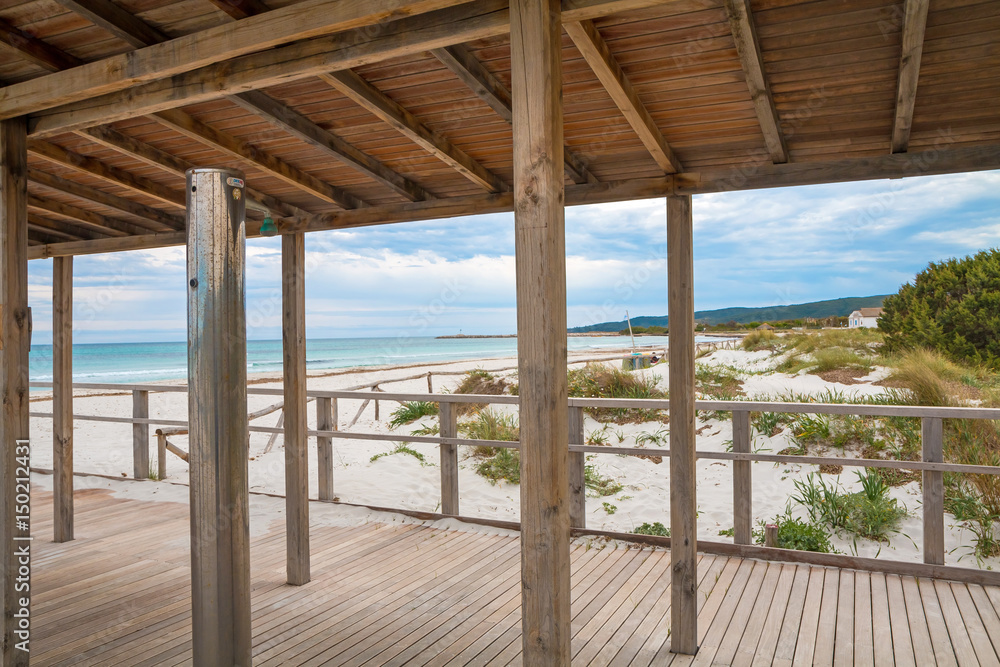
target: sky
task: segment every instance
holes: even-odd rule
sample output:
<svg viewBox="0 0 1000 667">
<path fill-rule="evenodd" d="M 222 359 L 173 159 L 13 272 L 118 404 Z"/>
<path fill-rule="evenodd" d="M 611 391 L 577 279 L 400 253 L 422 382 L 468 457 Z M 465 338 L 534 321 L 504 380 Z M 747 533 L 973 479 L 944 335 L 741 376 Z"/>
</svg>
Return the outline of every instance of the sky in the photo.
<svg viewBox="0 0 1000 667">
<path fill-rule="evenodd" d="M 774 306 L 843 297 L 893 293 L 931 262 L 1000 246 L 1000 171 L 714 194 L 694 197 L 695 307 L 700 310 L 737 306 Z M 307 234 L 306 306 L 308 338 L 514 333 L 516 324 L 513 214 L 488 215 Z M 664 199 L 566 208 L 568 325 L 574 327 L 633 316 L 666 314 L 666 232 Z M 74 340 L 79 343 L 183 341 L 186 335 L 185 249 L 180 247 L 76 257 L 74 261 Z M 247 318 L 249 339 L 280 339 L 280 238 L 247 241 Z M 33 309 L 34 343 L 51 342 L 52 260 L 29 261 L 29 302 Z"/>
</svg>

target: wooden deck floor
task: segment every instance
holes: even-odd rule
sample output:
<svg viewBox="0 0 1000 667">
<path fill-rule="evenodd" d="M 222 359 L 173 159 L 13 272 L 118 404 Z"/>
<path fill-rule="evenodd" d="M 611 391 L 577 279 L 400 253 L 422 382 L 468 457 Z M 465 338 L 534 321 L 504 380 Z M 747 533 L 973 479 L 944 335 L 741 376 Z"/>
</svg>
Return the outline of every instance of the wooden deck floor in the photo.
<svg viewBox="0 0 1000 667">
<path fill-rule="evenodd" d="M 668 653 L 669 553 L 663 550 L 598 549 L 578 541 L 573 550 L 573 665 L 803 664 L 998 665 L 1000 589 L 861 572 L 708 556 L 700 560 L 700 651 L 695 659 Z M 258 665 L 520 665 L 518 538 L 438 529 L 425 526 L 368 524 L 360 527 L 313 527 L 313 582 L 300 588 L 283 585 L 284 534 L 278 526 L 252 540 L 254 661 Z M 77 541 L 59 545 L 51 543 L 50 494 L 34 493 L 33 665 L 180 665 L 190 663 L 188 508 L 181 504 L 116 499 L 103 491 L 81 491 L 77 498 Z"/>
</svg>

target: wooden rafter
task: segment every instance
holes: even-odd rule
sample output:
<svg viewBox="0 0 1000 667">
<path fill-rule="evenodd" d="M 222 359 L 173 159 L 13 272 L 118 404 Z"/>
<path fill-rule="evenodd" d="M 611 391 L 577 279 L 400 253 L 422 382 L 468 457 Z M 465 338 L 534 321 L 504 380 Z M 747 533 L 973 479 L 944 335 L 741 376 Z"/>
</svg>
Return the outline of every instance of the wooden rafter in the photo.
<svg viewBox="0 0 1000 667">
<path fill-rule="evenodd" d="M 238 138 L 216 129 L 179 110 L 169 110 L 155 114 L 155 119 L 181 134 L 239 159 L 247 161 L 261 168 L 273 176 L 317 197 L 346 209 L 366 207 L 366 203 L 342 189 L 322 181 Z"/>
<path fill-rule="evenodd" d="M 434 199 L 435 196 L 411 180 L 389 168 L 378 160 L 356 148 L 297 112 L 259 91 L 253 91 L 228 97 L 230 100 L 301 140 L 323 151 L 348 166 L 385 185 L 404 197 L 412 201 Z"/>
<path fill-rule="evenodd" d="M 54 72 L 75 67 L 83 63 L 73 56 L 51 46 L 45 42 L 18 29 L 5 21 L 0 20 L 0 42 L 14 51 L 20 56 L 47 70 Z"/>
<path fill-rule="evenodd" d="M 930 0 L 906 0 L 905 5 L 902 30 L 902 48 L 897 82 L 895 112 L 891 140 L 891 153 L 905 153 L 908 147 L 920 70 L 926 23 Z"/>
<path fill-rule="evenodd" d="M 564 24 L 564 28 L 599 80 L 657 164 L 666 173 L 674 173 L 682 171 L 682 166 L 643 103 L 629 80 L 592 22 L 584 21 Z"/>
<path fill-rule="evenodd" d="M 53 200 L 45 199 L 29 193 L 28 198 L 28 206 L 71 219 L 80 226 L 99 231 L 115 236 L 141 235 L 154 231 L 166 231 L 162 227 L 155 229 L 126 222 L 104 216 L 85 209 Z"/>
<path fill-rule="evenodd" d="M 189 162 L 136 139 L 107 126 L 99 126 L 80 132 L 80 134 L 104 146 L 128 155 L 147 164 L 160 168 L 183 179 L 187 170 L 196 166 Z M 308 212 L 248 186 L 246 190 L 249 198 L 248 208 L 256 208 L 285 216 L 308 215 Z"/>
<path fill-rule="evenodd" d="M 184 192 L 171 189 L 145 177 L 132 174 L 124 170 L 105 164 L 99 160 L 81 155 L 55 144 L 32 139 L 28 143 L 28 152 L 48 160 L 94 176 L 100 179 L 155 198 L 163 202 L 184 210 L 186 205 Z"/>
<path fill-rule="evenodd" d="M 732 33 L 748 87 L 771 160 L 776 164 L 788 162 L 788 152 L 780 121 L 763 67 L 761 52 L 749 0 L 724 0 Z"/>
<path fill-rule="evenodd" d="M 37 215 L 29 212 L 28 217 L 29 224 L 45 231 L 50 234 L 54 234 L 63 237 L 63 241 L 72 241 L 91 240 L 101 238 L 107 238 L 106 234 L 90 231 L 59 220 L 54 220 Z"/>
<path fill-rule="evenodd" d="M 351 70 L 347 70 L 328 74 L 319 75 L 321 79 L 407 137 L 481 187 L 494 192 L 501 192 L 511 189 L 502 179 L 488 170 L 447 139 L 429 128 L 411 113 Z"/>
<path fill-rule="evenodd" d="M 462 45 L 433 49 L 431 53 L 459 78 L 474 94 L 481 99 L 509 124 L 513 122 L 511 93 L 504 84 L 485 67 L 478 59 Z M 576 183 L 597 182 L 596 178 L 589 171 L 584 161 L 567 147 L 564 147 L 565 172 Z"/>
<path fill-rule="evenodd" d="M 68 10 L 86 18 L 93 23 L 133 47 L 139 48 L 162 41 L 168 38 L 164 34 L 131 13 L 123 9 L 110 0 L 54 0 Z"/>
<path fill-rule="evenodd" d="M 49 189 L 68 194 L 80 199 L 99 204 L 142 218 L 157 222 L 170 228 L 179 230 L 184 228 L 184 216 L 170 214 L 142 204 L 56 176 L 35 168 L 29 168 L 27 177 L 30 181 Z"/>
<path fill-rule="evenodd" d="M 383 0 L 379 3 L 347 2 L 340 0 L 305 0 L 284 8 L 142 48 L 130 53 L 118 55 L 82 65 L 71 74 L 60 72 L 0 89 L 0 116 L 10 117 L 131 87 L 137 84 L 194 70 L 209 64 L 268 49 L 282 44 L 371 25 L 394 16 L 422 13 L 459 4 L 464 0 Z"/>
<path fill-rule="evenodd" d="M 259 0 L 208 0 L 214 5 L 232 18 L 238 20 L 269 11 L 270 9 Z"/>
<path fill-rule="evenodd" d="M 29 135 L 46 136 L 218 98 L 250 89 L 257 89 L 396 57 L 419 53 L 432 49 L 505 34 L 510 31 L 506 0 L 474 0 L 460 6 L 381 24 L 376 34 L 366 29 L 347 30 L 335 40 L 308 40 L 203 66 L 197 69 L 146 83 L 108 84 L 121 91 L 107 94 L 93 90 L 79 91 L 75 96 L 87 102 L 68 103 L 57 82 L 36 80 L 27 88 L 0 88 L 0 118 L 52 109 L 29 118 Z M 657 5 L 664 0 L 564 0 L 563 21 L 576 21 Z M 248 20 L 272 18 L 277 10 Z"/>
</svg>

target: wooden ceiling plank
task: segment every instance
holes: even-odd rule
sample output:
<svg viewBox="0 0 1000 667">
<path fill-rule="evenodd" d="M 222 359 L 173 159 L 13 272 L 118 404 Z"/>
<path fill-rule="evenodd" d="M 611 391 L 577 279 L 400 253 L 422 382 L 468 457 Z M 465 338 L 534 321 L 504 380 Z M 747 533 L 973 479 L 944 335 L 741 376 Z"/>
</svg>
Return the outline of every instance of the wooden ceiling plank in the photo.
<svg viewBox="0 0 1000 667">
<path fill-rule="evenodd" d="M 725 0 L 725 4 L 730 26 L 755 110 L 772 162 L 778 164 L 788 162 L 789 154 L 770 87 L 763 68 L 763 61 L 749 0 Z"/>
<path fill-rule="evenodd" d="M 228 133 L 218 130 L 182 111 L 174 109 L 161 112 L 154 115 L 155 119 L 170 128 L 194 140 L 237 158 L 249 162 L 271 175 L 321 199 L 347 209 L 367 207 L 365 202 L 340 188 L 327 183 Z"/>
<path fill-rule="evenodd" d="M 73 56 L 60 50 L 37 38 L 23 32 L 5 21 L 0 20 L 0 42 L 6 45 L 23 58 L 49 71 L 54 72 L 79 66 L 83 62 Z"/>
<path fill-rule="evenodd" d="M 196 166 L 192 163 L 124 134 L 109 126 L 99 126 L 80 132 L 80 134 L 106 147 L 128 155 L 147 164 L 161 168 L 184 179 L 187 170 Z M 308 211 L 289 204 L 247 185 L 246 191 L 249 199 L 248 208 L 256 207 L 267 212 L 286 216 L 309 215 Z"/>
<path fill-rule="evenodd" d="M 502 192 L 510 189 L 509 185 L 498 176 L 489 171 L 446 138 L 430 129 L 411 113 L 351 70 L 319 75 L 321 79 L 398 131 L 411 140 L 446 163 L 473 182 L 489 191 Z"/>
<path fill-rule="evenodd" d="M 122 8 L 110 0 L 55 0 L 59 5 L 85 18 L 114 36 L 135 48 L 140 48 L 156 43 L 167 40 L 168 36 Z"/>
<path fill-rule="evenodd" d="M 177 208 L 186 209 L 185 192 L 171 189 L 145 177 L 134 175 L 124 170 L 105 164 L 99 160 L 81 155 L 54 144 L 35 139 L 28 141 L 28 151 L 37 156 L 91 175 L 103 180 L 152 197 Z"/>
<path fill-rule="evenodd" d="M 342 0 L 305 0 L 283 8 L 139 49 L 82 65 L 72 73 L 58 72 L 0 89 L 0 117 L 7 118 L 128 88 L 140 83 L 170 76 L 243 55 L 270 49 L 281 44 L 373 25 L 400 16 L 419 14 L 460 4 L 466 0 L 379 0 L 375 2 L 346 2 Z"/>
<path fill-rule="evenodd" d="M 896 100 L 894 120 L 891 139 L 891 153 L 902 153 L 907 151 L 912 123 L 929 5 L 929 0 L 906 0 L 902 28 L 902 45 L 896 92 Z"/>
<path fill-rule="evenodd" d="M 63 101 L 58 86 L 41 83 L 48 76 L 30 82 L 35 88 L 0 88 L 0 117 L 33 114 L 29 121 L 29 135 L 41 137 L 219 98 L 223 96 L 311 77 L 325 72 L 351 68 L 392 58 L 416 54 L 435 48 L 505 35 L 510 31 L 506 0 L 474 0 L 463 5 L 381 24 L 377 35 L 366 29 L 348 30 L 334 39 L 308 40 L 211 64 L 155 81 L 129 84 L 128 89 L 106 95 L 92 90 L 76 96 L 82 101 L 71 103 Z M 662 4 L 669 0 L 563 0 L 565 21 L 580 20 Z M 275 10 L 258 18 L 270 17 L 279 10 Z M 30 92 L 34 99 L 22 97 Z"/>
<path fill-rule="evenodd" d="M 67 241 L 90 240 L 101 238 L 109 238 L 108 234 L 95 231 L 80 227 L 68 222 L 46 218 L 35 214 L 29 213 L 28 218 L 29 222 L 39 227 L 44 228 L 48 232 L 65 236 Z"/>
<path fill-rule="evenodd" d="M 145 234 L 155 230 L 117 220 L 68 204 L 45 198 L 29 193 L 28 198 L 28 206 L 73 219 L 78 225 L 97 230 L 112 236 L 125 236 L 135 234 Z"/>
<path fill-rule="evenodd" d="M 29 181 L 36 183 L 45 187 L 65 193 L 81 199 L 100 204 L 135 216 L 152 220 L 172 229 L 179 230 L 184 229 L 185 224 L 183 216 L 169 214 L 154 208 L 62 178 L 34 168 L 29 168 L 28 175 Z"/>
<path fill-rule="evenodd" d="M 251 91 L 227 98 L 245 109 L 303 141 L 334 157 L 346 165 L 385 185 L 404 197 L 412 201 L 435 199 L 434 195 L 416 183 L 388 167 L 377 159 L 359 150 L 352 145 L 297 112 L 259 91 Z"/>
<path fill-rule="evenodd" d="M 595 74 L 660 168 L 666 173 L 674 173 L 682 171 L 682 166 L 654 121 L 629 80 L 592 22 L 591 21 L 565 23 L 564 28 Z"/>
<path fill-rule="evenodd" d="M 431 53 L 459 78 L 472 92 L 489 106 L 503 119 L 509 124 L 513 123 L 511 93 L 504 84 L 483 65 L 468 49 L 460 45 L 431 50 Z M 564 146 L 565 172 L 576 184 L 599 181 L 587 168 L 585 161 L 568 148 Z"/>
<path fill-rule="evenodd" d="M 208 0 L 214 5 L 232 18 L 238 20 L 269 11 L 271 9 L 258 0 Z"/>
</svg>

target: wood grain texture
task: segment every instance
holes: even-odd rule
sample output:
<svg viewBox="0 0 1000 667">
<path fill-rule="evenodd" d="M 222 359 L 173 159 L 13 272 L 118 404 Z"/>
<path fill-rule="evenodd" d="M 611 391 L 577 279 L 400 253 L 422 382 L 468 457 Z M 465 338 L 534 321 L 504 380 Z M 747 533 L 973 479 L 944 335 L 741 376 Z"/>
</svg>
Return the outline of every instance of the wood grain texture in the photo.
<svg viewBox="0 0 1000 667">
<path fill-rule="evenodd" d="M 891 141 L 891 153 L 906 152 L 908 148 L 919 79 L 927 18 L 930 0 L 906 0 L 902 26 L 902 44 L 896 90 L 896 102 Z"/>
<path fill-rule="evenodd" d="M 318 498 L 322 501 L 331 501 L 335 498 L 334 485 L 334 472 L 333 439 L 327 436 L 317 436 L 317 463 L 318 485 Z M 338 430 L 337 400 L 324 397 L 316 398 L 317 431 Z"/>
<path fill-rule="evenodd" d="M 459 486 L 459 471 L 458 446 L 451 444 L 441 444 L 439 453 L 441 470 L 440 474 L 441 494 L 441 513 L 447 515 L 460 515 Z M 455 405 L 442 401 L 439 405 L 439 416 L 440 436 L 444 438 L 458 438 L 458 412 Z"/>
<path fill-rule="evenodd" d="M 77 66 L 81 64 L 80 60 L 60 50 L 53 47 L 44 41 L 22 31 L 5 21 L 0 20 L 0 42 L 16 52 L 25 59 L 44 69 L 53 72 Z"/>
<path fill-rule="evenodd" d="M 558 0 L 515 0 L 511 5 L 511 49 L 514 147 L 514 191 L 519 392 L 521 399 L 520 416 L 521 460 L 522 646 L 524 666 L 569 665 L 571 632 L 570 595 L 568 441 L 565 238 L 563 164 L 562 69 L 560 55 L 561 15 Z"/>
<path fill-rule="evenodd" d="M 752 506 L 753 502 L 752 493 L 752 463 L 748 461 L 733 461 L 734 540 L 736 544 L 751 544 L 753 539 L 752 533 L 753 515 Z M 734 411 L 732 415 L 733 423 L 733 452 L 750 453 L 752 436 L 750 416 L 749 411 Z"/>
<path fill-rule="evenodd" d="M 135 48 L 139 48 L 163 41 L 167 39 L 166 35 L 146 23 L 131 13 L 120 7 L 111 0 L 54 0 L 68 10 L 80 15 L 111 34 Z"/>
<path fill-rule="evenodd" d="M 287 582 L 293 585 L 303 585 L 311 580 L 310 569 L 308 443 L 308 425 L 306 385 L 305 292 L 305 243 L 303 233 L 282 235 L 282 329 L 284 408 L 284 441 L 286 516 L 286 562 Z"/>
<path fill-rule="evenodd" d="M 944 532 L 944 488 L 943 473 L 935 471 L 922 471 L 923 550 L 924 562 L 930 564 L 943 565 L 945 561 Z M 922 460 L 926 462 L 943 462 L 943 420 L 938 418 L 923 418 L 922 423 Z"/>
<path fill-rule="evenodd" d="M 672 196 L 667 198 L 668 285 L 670 418 L 670 512 L 672 580 L 671 633 L 671 652 L 694 655 L 697 651 L 697 536 L 695 398 L 695 370 L 692 199 L 688 196 Z"/>
<path fill-rule="evenodd" d="M 574 452 L 570 451 L 568 465 L 570 521 L 573 528 L 586 528 L 586 484 L 585 480 L 586 468 L 586 454 L 582 452 Z M 568 414 L 569 445 L 583 445 L 586 441 L 584 426 L 584 408 L 570 407 Z"/>
<path fill-rule="evenodd" d="M 19 608 L 18 569 L 18 550 L 25 545 L 16 539 L 30 536 L 27 527 L 19 528 L 16 522 L 15 503 L 18 477 L 26 477 L 18 474 L 18 441 L 29 440 L 28 352 L 30 344 L 27 261 L 28 239 L 27 216 L 27 177 L 26 126 L 23 118 L 0 122 L 0 393 L 2 400 L 0 427 L 0 481 L 5 492 L 0 497 L 0 535 L 4 543 L 0 546 L 0 574 L 3 578 L 3 622 L 2 663 L 4 667 L 28 667 L 30 653 L 14 648 L 17 641 L 18 620 L 14 615 Z"/>
<path fill-rule="evenodd" d="M 56 543 L 73 540 L 73 516 L 74 512 L 73 491 L 73 395 L 72 380 L 73 316 L 73 257 L 60 257 L 53 260 L 53 295 L 52 299 L 53 319 L 52 337 L 53 401 L 53 504 L 53 538 Z"/>
<path fill-rule="evenodd" d="M 149 475 L 149 450 L 150 444 L 149 425 L 145 423 L 134 423 L 132 427 L 133 451 L 133 479 L 147 479 Z M 149 392 L 141 389 L 132 391 L 133 404 L 132 417 L 146 420 L 149 416 Z"/>
</svg>

